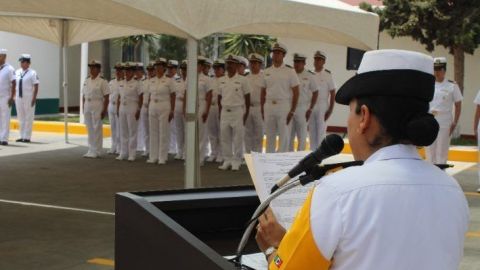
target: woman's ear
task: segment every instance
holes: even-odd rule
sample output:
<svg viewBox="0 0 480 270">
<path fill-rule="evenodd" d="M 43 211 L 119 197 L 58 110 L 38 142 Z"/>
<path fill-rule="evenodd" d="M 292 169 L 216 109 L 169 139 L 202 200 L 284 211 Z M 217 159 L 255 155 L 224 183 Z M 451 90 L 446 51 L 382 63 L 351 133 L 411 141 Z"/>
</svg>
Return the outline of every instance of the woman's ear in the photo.
<svg viewBox="0 0 480 270">
<path fill-rule="evenodd" d="M 360 109 L 360 122 L 358 128 L 359 132 L 362 134 L 364 134 L 370 126 L 371 122 L 371 117 L 372 117 L 371 113 L 369 109 L 366 105 L 362 105 Z"/>
</svg>

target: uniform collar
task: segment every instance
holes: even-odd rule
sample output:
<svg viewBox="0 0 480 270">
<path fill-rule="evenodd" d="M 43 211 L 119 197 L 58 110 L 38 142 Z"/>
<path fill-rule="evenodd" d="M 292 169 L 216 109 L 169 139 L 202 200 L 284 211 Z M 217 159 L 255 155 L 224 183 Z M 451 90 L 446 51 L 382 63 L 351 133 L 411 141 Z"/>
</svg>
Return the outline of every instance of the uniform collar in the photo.
<svg viewBox="0 0 480 270">
<path fill-rule="evenodd" d="M 400 159 L 411 159 L 422 160 L 418 153 L 416 148 L 414 145 L 398 144 L 394 145 L 388 146 L 382 148 L 378 150 L 369 157 L 365 162 L 365 164 L 372 162 L 385 160 Z"/>
</svg>

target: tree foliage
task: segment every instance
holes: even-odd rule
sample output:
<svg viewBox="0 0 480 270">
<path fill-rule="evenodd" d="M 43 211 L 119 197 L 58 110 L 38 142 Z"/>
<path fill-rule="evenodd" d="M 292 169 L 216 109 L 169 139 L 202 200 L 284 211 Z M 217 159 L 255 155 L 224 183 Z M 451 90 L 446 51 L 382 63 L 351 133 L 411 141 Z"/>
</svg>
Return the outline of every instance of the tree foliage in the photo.
<svg viewBox="0 0 480 270">
<path fill-rule="evenodd" d="M 271 37 L 262 35 L 255 35 L 233 34 L 226 34 L 223 40 L 225 47 L 223 54 L 224 55 L 232 54 L 246 56 L 251 53 L 258 53 L 262 55 L 267 55 L 270 49 L 274 42 L 276 42 L 276 38 Z"/>
</svg>

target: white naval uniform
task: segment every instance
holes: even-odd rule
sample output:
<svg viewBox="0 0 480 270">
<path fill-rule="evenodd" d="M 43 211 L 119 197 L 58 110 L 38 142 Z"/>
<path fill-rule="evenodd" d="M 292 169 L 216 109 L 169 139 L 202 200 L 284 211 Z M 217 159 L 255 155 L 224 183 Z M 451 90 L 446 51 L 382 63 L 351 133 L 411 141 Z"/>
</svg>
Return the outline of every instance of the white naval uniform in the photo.
<svg viewBox="0 0 480 270">
<path fill-rule="evenodd" d="M 294 151 L 294 143 L 295 137 L 297 137 L 298 143 L 297 151 L 306 151 L 307 126 L 306 113 L 310 107 L 313 93 L 318 91 L 318 89 L 313 74 L 305 69 L 301 73 L 297 74 L 299 78 L 300 82 L 299 91 L 299 97 L 298 102 L 295 113 L 292 120 L 292 127 L 289 146 L 289 151 Z"/>
<path fill-rule="evenodd" d="M 435 164 L 446 164 L 448 157 L 448 151 L 450 144 L 450 128 L 453 122 L 453 109 L 456 102 L 462 101 L 463 98 L 460 90 L 457 84 L 448 80 L 444 80 L 442 83 L 435 82 L 435 90 L 433 99 L 430 103 L 430 113 L 434 114 L 437 121 L 440 127 L 437 138 L 432 145 L 426 147 L 426 156 L 427 160 Z"/>
<path fill-rule="evenodd" d="M 292 88 L 298 86 L 299 86 L 299 80 L 293 68 L 285 66 L 283 63 L 280 67 L 271 66 L 265 70 L 264 75 L 266 90 L 266 99 L 264 107 L 265 121 L 265 131 L 267 139 L 267 153 L 278 152 L 287 152 L 291 130 L 291 121 L 287 126 L 287 118 L 291 109 L 292 99 Z M 279 138 L 279 146 L 276 152 L 276 138 L 277 134 Z"/>
<path fill-rule="evenodd" d="M 88 132 L 88 145 L 89 149 L 86 155 L 95 156 L 99 156 L 102 154 L 103 142 L 103 128 L 102 114 L 104 103 L 104 96 L 110 95 L 110 89 L 107 81 L 99 75 L 94 79 L 88 77 L 83 84 L 82 93 L 85 100 L 84 107 L 84 117 Z"/>
<path fill-rule="evenodd" d="M 278 268 L 273 261 L 269 269 L 307 269 L 313 265 L 318 269 L 344 270 L 348 269 L 365 270 L 379 269 L 400 270 L 419 270 L 430 269 L 447 270 L 458 269 L 463 253 L 463 245 L 469 222 L 469 208 L 464 194 L 456 180 L 435 166 L 421 159 L 415 146 L 398 144 L 382 148 L 369 157 L 363 166 L 348 168 L 322 178 L 307 199 L 296 220 L 281 242 L 277 254 L 276 262 L 282 262 Z"/>
<path fill-rule="evenodd" d="M 251 90 L 250 86 L 246 77 L 236 74 L 232 78 L 227 75 L 219 79 L 218 86 L 218 95 L 221 96 L 221 110 L 220 129 L 222 153 L 224 160 L 224 164 L 229 164 L 233 167 L 239 167 L 242 161 L 243 153 L 244 124 L 243 119 L 245 111 L 245 95 L 250 94 Z"/>
<path fill-rule="evenodd" d="M 148 107 L 148 102 L 144 102 L 140 111 L 140 116 L 138 122 L 138 127 L 137 150 L 143 151 L 143 156 L 147 156 L 149 152 L 149 122 L 148 118 L 149 114 Z M 139 80 L 141 84 L 142 89 L 142 93 L 144 93 L 144 101 L 148 101 L 149 96 L 145 94 L 149 92 L 144 89 L 148 88 L 151 83 L 153 78 L 145 78 L 141 80 Z"/>
<path fill-rule="evenodd" d="M 264 76 L 262 72 L 256 74 L 250 73 L 247 77 L 252 91 L 250 95 L 250 109 L 245 126 L 245 149 L 246 153 L 256 152 L 261 153 L 263 147 L 264 123 L 261 112 L 261 90 L 266 87 L 265 82 Z"/>
<path fill-rule="evenodd" d="M 111 149 L 108 153 L 116 154 L 120 154 L 120 128 L 118 114 L 118 107 L 117 107 L 119 100 L 119 93 L 123 91 L 125 81 L 123 80 L 112 79 L 109 84 L 111 92 L 109 96 L 108 113 L 111 131 Z"/>
<path fill-rule="evenodd" d="M 206 122 L 204 123 L 202 119 L 202 115 L 206 110 L 207 104 L 206 99 L 207 95 L 212 89 L 211 82 L 210 78 L 202 73 L 198 73 L 198 87 L 197 100 L 198 108 L 197 106 L 198 118 L 199 145 L 199 160 L 202 165 L 207 154 L 207 148 L 208 140 L 207 135 Z"/>
<path fill-rule="evenodd" d="M 178 155 L 177 148 L 177 138 L 175 122 L 173 119 L 171 122 L 170 120 L 170 138 L 169 149 L 169 153 Z M 181 79 L 181 77 L 176 74 L 172 77 L 168 77 L 170 78 L 175 82 Z M 176 86 L 175 89 L 176 91 Z"/>
<path fill-rule="evenodd" d="M 134 160 L 136 156 L 137 142 L 138 122 L 135 116 L 136 113 L 139 109 L 140 95 L 144 92 L 140 82 L 132 78 L 130 81 L 125 80 L 124 92 L 120 92 L 120 104 L 119 113 L 120 131 L 121 129 L 120 138 L 121 145 L 119 158 L 124 159 L 128 158 Z"/>
<path fill-rule="evenodd" d="M 211 152 L 210 155 L 211 159 L 220 161 L 222 159 L 222 155 L 220 137 L 220 121 L 219 116 L 218 97 L 219 91 L 218 86 L 220 82 L 224 76 L 220 78 L 215 78 L 211 79 L 212 87 L 213 88 L 212 93 L 212 100 L 207 122 L 207 127 L 208 139 L 210 143 Z"/>
<path fill-rule="evenodd" d="M 173 79 L 169 78 L 164 75 L 160 78 L 156 77 L 152 79 L 155 82 L 149 86 L 148 90 L 149 98 L 148 108 L 149 116 L 148 114 L 150 133 L 150 149 L 149 162 L 158 162 L 160 164 L 165 164 L 168 159 L 168 155 L 170 143 L 170 128 L 169 115 L 172 110 L 171 105 L 171 95 L 175 93 L 175 88 Z"/>
<path fill-rule="evenodd" d="M 174 120 L 174 124 L 176 140 L 176 153 L 177 151 L 176 159 L 185 159 L 185 151 L 184 147 L 185 143 L 185 124 L 184 111 L 185 94 L 187 86 L 186 80 L 180 78 L 175 81 L 176 101 L 175 100 Z"/>
<path fill-rule="evenodd" d="M 18 69 L 16 72 L 16 98 L 15 102 L 17 114 L 20 126 L 20 138 L 30 140 L 32 132 L 32 128 L 35 112 L 35 103 L 32 107 L 32 100 L 34 96 L 34 87 L 39 84 L 39 79 L 35 70 L 29 68 L 28 70 Z M 22 83 L 22 97 L 20 97 L 20 79 Z"/>
<path fill-rule="evenodd" d="M 12 82 L 15 81 L 15 71 L 13 67 L 6 63 L 0 67 L 0 141 L 4 142 L 3 141 L 7 142 L 9 136 L 10 126 L 11 106 L 9 106 L 8 102 L 12 94 L 11 90 L 12 86 Z"/>
<path fill-rule="evenodd" d="M 329 107 L 330 91 L 336 89 L 332 76 L 330 72 L 324 68 L 322 71 L 315 73 L 314 78 L 319 91 L 317 102 L 311 114 L 308 125 L 309 135 L 310 149 L 314 150 L 318 148 L 321 142 L 325 136 L 327 127 L 325 119 L 325 114 Z"/>
<path fill-rule="evenodd" d="M 478 169 L 478 173 L 479 179 L 478 177 L 479 184 L 480 186 L 480 135 L 477 138 L 477 144 L 479 152 L 478 157 L 478 165 L 477 163 Z M 474 104 L 477 106 L 480 106 L 480 90 L 479 90 L 474 100 Z M 480 129 L 480 125 L 477 125 L 477 134 L 480 134 Z"/>
</svg>

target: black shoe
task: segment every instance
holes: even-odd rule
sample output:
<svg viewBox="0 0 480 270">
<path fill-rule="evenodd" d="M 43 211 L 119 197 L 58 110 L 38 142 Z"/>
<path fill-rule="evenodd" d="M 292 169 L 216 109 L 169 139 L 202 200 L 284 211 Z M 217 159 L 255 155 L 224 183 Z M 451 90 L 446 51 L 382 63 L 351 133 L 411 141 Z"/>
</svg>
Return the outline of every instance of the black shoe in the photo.
<svg viewBox="0 0 480 270">
<path fill-rule="evenodd" d="M 0 144 L 4 146 L 7 146 L 8 144 L 8 142 L 6 141 L 2 141 Z"/>
<path fill-rule="evenodd" d="M 21 139 L 17 139 L 16 142 L 24 142 L 24 139 L 20 138 Z"/>
<path fill-rule="evenodd" d="M 29 143 L 32 141 L 29 139 L 23 139 L 23 142 L 25 143 Z"/>
</svg>

